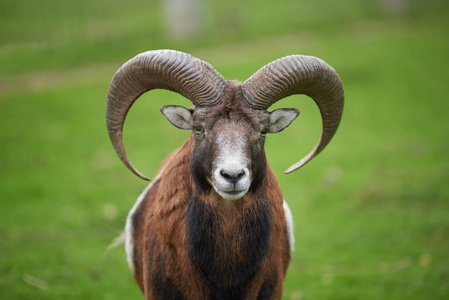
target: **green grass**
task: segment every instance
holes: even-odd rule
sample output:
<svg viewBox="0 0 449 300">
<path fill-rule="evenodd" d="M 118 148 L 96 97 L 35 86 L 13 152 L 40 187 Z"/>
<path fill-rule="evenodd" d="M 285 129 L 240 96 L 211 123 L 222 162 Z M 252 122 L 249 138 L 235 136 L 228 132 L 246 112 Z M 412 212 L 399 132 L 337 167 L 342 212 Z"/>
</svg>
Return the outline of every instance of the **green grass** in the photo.
<svg viewBox="0 0 449 300">
<path fill-rule="evenodd" d="M 123 248 L 116 248 L 104 254 L 108 244 L 121 232 L 128 212 L 145 184 L 126 170 L 114 153 L 107 136 L 104 117 L 105 94 L 114 72 L 125 61 L 141 51 L 160 48 L 174 48 L 191 53 L 209 62 L 228 79 L 244 80 L 269 61 L 290 54 L 308 54 L 323 58 L 339 72 L 345 85 L 346 105 L 341 127 L 326 151 L 302 169 L 290 175 L 283 175 L 284 170 L 307 153 L 317 141 L 320 130 L 319 112 L 311 100 L 302 96 L 290 97 L 275 107 L 298 107 L 302 114 L 286 131 L 268 137 L 266 149 L 270 163 L 278 175 L 284 195 L 292 209 L 295 222 L 296 249 L 284 286 L 284 299 L 449 299 L 449 176 L 447 110 L 449 41 L 448 6 L 442 1 L 410 1 L 410 6 L 403 12 L 386 12 L 375 1 L 321 2 L 286 1 L 281 3 L 248 1 L 235 8 L 235 1 L 207 3 L 206 29 L 202 36 L 190 41 L 175 41 L 164 37 L 158 7 L 139 0 L 123 6 L 120 1 L 94 2 L 80 1 L 67 6 L 56 1 L 46 0 L 43 6 L 22 1 L 0 4 L 0 210 L 0 299 L 143 299 L 127 265 Z M 125 140 L 132 162 L 146 175 L 153 176 L 166 155 L 181 144 L 188 134 L 171 126 L 158 111 L 165 104 L 191 105 L 183 98 L 167 91 L 154 91 L 137 102 L 129 114 L 125 128 Z"/>
</svg>

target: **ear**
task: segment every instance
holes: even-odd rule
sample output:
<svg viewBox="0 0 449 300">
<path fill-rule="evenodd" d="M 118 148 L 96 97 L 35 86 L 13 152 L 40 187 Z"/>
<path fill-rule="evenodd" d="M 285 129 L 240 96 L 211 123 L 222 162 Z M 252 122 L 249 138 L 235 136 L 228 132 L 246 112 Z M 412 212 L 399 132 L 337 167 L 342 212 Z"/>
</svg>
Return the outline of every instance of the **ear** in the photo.
<svg viewBox="0 0 449 300">
<path fill-rule="evenodd" d="M 270 113 L 270 125 L 268 129 L 268 132 L 272 133 L 276 133 L 281 131 L 283 130 L 287 127 L 296 119 L 299 114 L 300 113 L 298 109 L 290 108 L 292 109 L 278 109 L 271 112 Z"/>
<path fill-rule="evenodd" d="M 167 119 L 168 121 L 176 127 L 180 129 L 187 130 L 191 130 L 193 125 L 193 111 L 190 110 L 181 106 L 171 105 L 166 105 L 168 106 L 164 106 L 160 109 L 162 113 Z"/>
</svg>

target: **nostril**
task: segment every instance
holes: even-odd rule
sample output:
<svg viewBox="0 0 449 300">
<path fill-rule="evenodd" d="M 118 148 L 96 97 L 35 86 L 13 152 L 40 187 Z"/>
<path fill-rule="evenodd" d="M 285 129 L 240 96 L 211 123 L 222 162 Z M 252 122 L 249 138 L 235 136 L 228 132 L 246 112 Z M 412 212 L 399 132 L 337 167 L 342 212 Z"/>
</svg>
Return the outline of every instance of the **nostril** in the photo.
<svg viewBox="0 0 449 300">
<path fill-rule="evenodd" d="M 242 178 L 245 174 L 244 170 L 236 171 L 238 172 L 233 172 L 222 170 L 220 171 L 220 175 L 228 181 L 236 183 L 234 182 L 236 182 Z"/>
<path fill-rule="evenodd" d="M 233 176 L 229 173 L 223 170 L 221 170 L 220 173 L 221 176 L 228 180 L 233 180 Z"/>
<path fill-rule="evenodd" d="M 220 173 L 221 176 L 225 178 L 228 178 L 230 175 L 223 170 L 221 170 Z"/>
</svg>

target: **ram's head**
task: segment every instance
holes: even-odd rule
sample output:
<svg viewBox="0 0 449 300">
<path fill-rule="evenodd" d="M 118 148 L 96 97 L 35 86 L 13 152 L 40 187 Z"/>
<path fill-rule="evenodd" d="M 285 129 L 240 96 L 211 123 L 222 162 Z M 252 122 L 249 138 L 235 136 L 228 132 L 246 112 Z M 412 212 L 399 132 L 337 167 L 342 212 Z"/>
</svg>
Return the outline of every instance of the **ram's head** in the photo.
<svg viewBox="0 0 449 300">
<path fill-rule="evenodd" d="M 207 190 L 212 188 L 225 199 L 239 199 L 250 190 L 258 187 L 263 179 L 265 172 L 266 161 L 264 149 L 265 134 L 279 132 L 286 128 L 299 114 L 298 109 L 280 109 L 268 111 L 269 107 L 281 99 L 294 94 L 305 94 L 313 98 L 320 110 L 323 123 L 323 128 L 320 139 L 315 148 L 304 158 L 290 167 L 286 172 L 291 172 L 301 167 L 325 148 L 337 130 L 343 110 L 344 96 L 343 88 L 340 78 L 330 66 L 318 58 L 298 55 L 290 56 L 277 60 L 265 66 L 244 82 L 227 81 L 207 63 L 184 53 L 170 50 L 144 52 L 129 61 L 118 71 L 113 79 L 108 93 L 107 112 L 107 123 L 109 134 L 115 149 L 126 166 L 139 177 L 148 179 L 136 170 L 129 160 L 125 150 L 122 138 L 123 124 L 128 111 L 134 102 L 142 93 L 158 88 L 174 91 L 186 97 L 195 105 L 192 109 L 179 106 L 165 106 L 160 110 L 172 124 L 180 129 L 191 130 L 196 143 L 191 158 L 191 171 L 198 189 Z"/>
</svg>

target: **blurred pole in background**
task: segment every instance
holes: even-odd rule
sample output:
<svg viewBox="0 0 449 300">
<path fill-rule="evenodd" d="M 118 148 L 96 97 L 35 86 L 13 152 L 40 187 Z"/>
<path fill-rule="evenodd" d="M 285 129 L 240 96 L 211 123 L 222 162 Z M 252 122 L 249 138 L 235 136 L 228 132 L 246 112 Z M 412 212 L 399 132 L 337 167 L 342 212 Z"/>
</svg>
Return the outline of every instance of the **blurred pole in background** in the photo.
<svg viewBox="0 0 449 300">
<path fill-rule="evenodd" d="M 201 32 L 202 22 L 202 0 L 163 0 L 164 10 L 164 22 L 167 34 L 174 39 L 186 39 L 197 36 Z"/>
<path fill-rule="evenodd" d="M 379 2 L 380 6 L 384 8 L 385 10 L 390 12 L 401 13 L 407 11 L 410 5 L 410 1 L 408 0 L 379 0 Z"/>
</svg>

